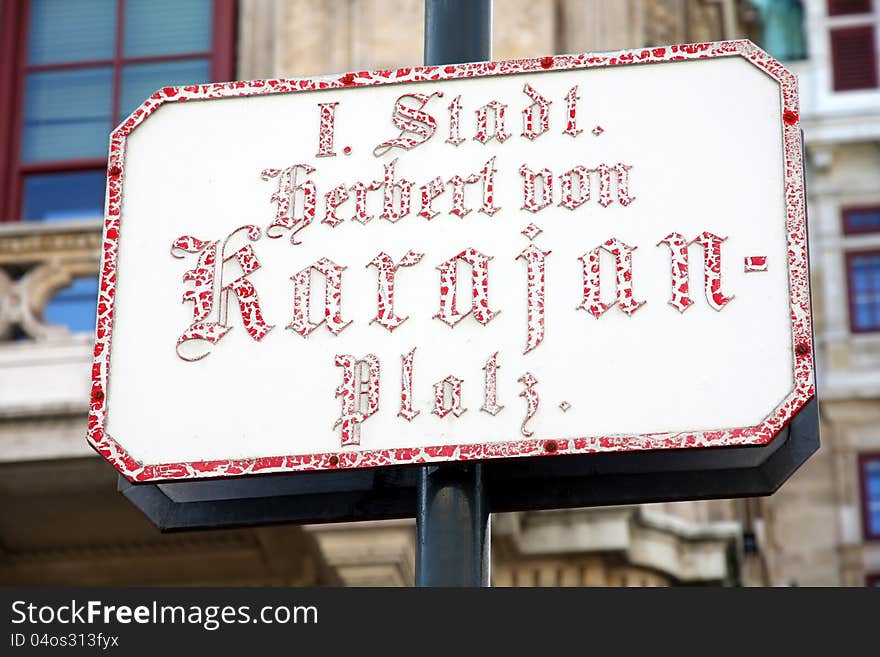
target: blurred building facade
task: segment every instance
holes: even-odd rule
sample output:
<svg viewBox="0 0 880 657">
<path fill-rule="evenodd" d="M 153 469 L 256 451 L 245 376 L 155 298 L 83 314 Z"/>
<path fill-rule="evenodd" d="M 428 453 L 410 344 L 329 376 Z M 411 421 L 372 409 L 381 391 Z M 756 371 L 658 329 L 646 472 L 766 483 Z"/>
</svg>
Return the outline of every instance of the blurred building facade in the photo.
<svg viewBox="0 0 880 657">
<path fill-rule="evenodd" d="M 423 0 L 0 0 L 0 584 L 412 584 L 415 531 L 411 521 L 294 527 L 288 526 L 161 535 L 115 489 L 115 472 L 85 446 L 85 432 L 107 140 L 111 127 L 157 87 L 214 80 L 284 77 L 410 65 L 422 61 Z M 866 585 L 880 574 L 880 97 L 877 72 L 880 0 L 495 0 L 493 55 L 496 59 L 746 37 L 764 46 L 799 74 L 806 146 L 823 447 L 779 492 L 768 498 L 507 514 L 493 516 L 493 582 L 498 585 L 566 585 L 661 586 L 681 584 L 804 585 Z"/>
</svg>

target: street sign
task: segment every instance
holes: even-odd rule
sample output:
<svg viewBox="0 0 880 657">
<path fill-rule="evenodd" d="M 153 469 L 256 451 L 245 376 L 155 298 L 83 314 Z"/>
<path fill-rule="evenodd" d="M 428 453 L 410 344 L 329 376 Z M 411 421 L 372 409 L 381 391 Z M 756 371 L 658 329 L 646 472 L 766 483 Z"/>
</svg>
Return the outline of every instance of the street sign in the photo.
<svg viewBox="0 0 880 657">
<path fill-rule="evenodd" d="M 356 73 L 313 79 L 277 80 L 166 88 L 156 93 L 112 134 L 89 442 L 133 482 L 484 459 L 767 445 L 814 396 L 803 172 L 795 77 L 751 42 L 735 41 L 620 52 Z"/>
</svg>

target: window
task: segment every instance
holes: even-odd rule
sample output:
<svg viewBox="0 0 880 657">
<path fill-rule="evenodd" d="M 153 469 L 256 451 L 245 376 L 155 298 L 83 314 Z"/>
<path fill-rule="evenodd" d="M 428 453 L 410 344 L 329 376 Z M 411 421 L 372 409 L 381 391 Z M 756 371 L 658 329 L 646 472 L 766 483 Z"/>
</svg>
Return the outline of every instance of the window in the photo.
<svg viewBox="0 0 880 657">
<path fill-rule="evenodd" d="M 872 24 L 863 26 L 835 28 L 830 30 L 830 43 L 833 77 L 833 86 L 835 91 L 844 91 L 877 88 L 877 80 L 875 28 Z"/>
<path fill-rule="evenodd" d="M 100 218 L 103 213 L 106 160 L 110 131 L 159 87 L 233 79 L 234 0 L 32 0 L 0 4 L 0 221 L 51 221 Z M 47 318 L 79 327 L 94 323 L 81 315 L 84 303 L 94 315 L 94 281 L 78 280 L 57 295 L 45 310 Z"/>
<path fill-rule="evenodd" d="M 752 4 L 758 12 L 760 18 L 762 47 L 774 57 L 782 61 L 800 60 L 806 58 L 806 43 L 804 29 L 804 13 L 802 0 L 752 0 Z"/>
<path fill-rule="evenodd" d="M 847 250 L 844 255 L 848 295 L 850 328 L 853 333 L 880 332 L 880 205 L 843 207 L 842 212 L 842 227 L 845 244 L 862 247 L 858 250 Z M 859 242 L 851 241 L 858 238 Z"/>
<path fill-rule="evenodd" d="M 843 210 L 843 229 L 845 234 L 853 234 L 875 232 L 880 234 L 880 206 L 869 206 L 865 207 L 857 207 L 847 208 Z"/>
<path fill-rule="evenodd" d="M 853 333 L 875 332 L 880 331 L 880 250 L 876 251 L 853 251 L 846 254 L 846 263 L 850 313 L 850 326 Z"/>
<path fill-rule="evenodd" d="M 880 539 L 880 453 L 864 454 L 859 457 L 859 464 L 862 498 L 862 504 L 864 535 L 867 540 Z"/>
<path fill-rule="evenodd" d="M 829 47 L 834 91 L 845 91 L 873 89 L 878 87 L 876 18 L 873 14 L 873 0 L 828 0 L 827 8 L 829 20 Z"/>
<path fill-rule="evenodd" d="M 104 173 L 109 132 L 156 89 L 166 86 L 232 78 L 230 0 L 32 0 L 18 8 L 5 9 L 23 28 L 16 58 L 22 71 L 6 88 L 15 99 L 13 134 L 7 149 L 8 195 L 4 219 L 30 221 L 101 217 L 103 209 L 103 192 L 85 172 Z M 68 195 L 72 190 L 74 203 L 69 207 L 58 207 Z"/>
<path fill-rule="evenodd" d="M 875 574 L 873 575 L 868 575 L 866 578 L 866 586 L 873 588 L 880 588 L 880 574 Z"/>
</svg>

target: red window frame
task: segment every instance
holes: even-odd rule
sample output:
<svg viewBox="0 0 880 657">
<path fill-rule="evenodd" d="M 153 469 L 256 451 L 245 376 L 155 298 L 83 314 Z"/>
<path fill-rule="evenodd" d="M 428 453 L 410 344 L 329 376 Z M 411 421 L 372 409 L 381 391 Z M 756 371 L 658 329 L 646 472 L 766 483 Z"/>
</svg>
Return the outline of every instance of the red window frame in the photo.
<svg viewBox="0 0 880 657">
<path fill-rule="evenodd" d="M 213 0 L 212 49 L 205 52 L 125 58 L 122 53 L 125 0 L 117 0 L 116 47 L 113 59 L 83 61 L 44 65 L 27 65 L 30 2 L 0 2 L 0 222 L 20 221 L 23 179 L 27 174 L 98 170 L 106 168 L 106 158 L 98 158 L 22 163 L 20 154 L 24 115 L 24 86 L 27 73 L 45 70 L 59 70 L 101 66 L 113 67 L 113 93 L 111 122 L 114 126 L 119 112 L 119 90 L 123 64 L 151 63 L 189 59 L 199 57 L 210 59 L 212 81 L 228 81 L 234 79 L 236 4 L 235 0 Z"/>
<path fill-rule="evenodd" d="M 853 214 L 865 212 L 875 212 L 880 214 L 880 205 L 866 205 L 862 206 L 850 206 L 843 208 L 841 212 L 842 220 L 842 232 L 847 235 L 858 234 L 880 233 L 880 228 L 850 228 L 848 221 L 849 217 Z"/>
<path fill-rule="evenodd" d="M 871 532 L 870 522 L 869 503 L 867 484 L 867 465 L 869 461 L 880 461 L 880 452 L 860 453 L 858 459 L 858 467 L 860 498 L 862 514 L 863 536 L 866 541 L 880 541 L 880 532 L 876 533 Z"/>
<path fill-rule="evenodd" d="M 877 333 L 880 329 L 857 327 L 854 320 L 855 316 L 855 297 L 854 282 L 852 279 L 852 260 L 861 256 L 875 256 L 880 257 L 880 249 L 866 249 L 862 250 L 847 251 L 845 254 L 845 260 L 848 302 L 850 331 L 853 333 Z"/>
</svg>

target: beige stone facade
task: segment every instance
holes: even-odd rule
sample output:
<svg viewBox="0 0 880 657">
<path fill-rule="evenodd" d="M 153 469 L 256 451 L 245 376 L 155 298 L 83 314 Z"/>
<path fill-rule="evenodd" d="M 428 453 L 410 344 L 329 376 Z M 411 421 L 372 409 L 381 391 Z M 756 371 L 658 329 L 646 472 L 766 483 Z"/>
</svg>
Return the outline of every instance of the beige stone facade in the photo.
<svg viewBox="0 0 880 657">
<path fill-rule="evenodd" d="M 804 128 L 810 164 L 809 193 L 823 448 L 773 496 L 757 500 L 730 500 L 499 515 L 493 519 L 493 584 L 505 586 L 663 586 L 679 584 L 750 585 L 864 585 L 867 574 L 880 573 L 880 544 L 864 540 L 857 455 L 880 448 L 880 334 L 853 336 L 848 329 L 843 255 L 851 248 L 880 247 L 880 235 L 853 237 L 840 234 L 840 207 L 880 201 L 880 91 L 842 101 L 829 91 L 824 1 L 806 1 L 810 59 L 792 66 L 801 77 Z M 115 473 L 84 446 L 91 336 L 71 334 L 41 319 L 48 298 L 75 275 L 97 271 L 99 227 L 95 224 L 0 225 L 0 399 L 0 584 L 149 584 L 412 585 L 416 534 L 411 521 L 294 527 L 288 526 L 161 535 L 115 489 Z M 310 75 L 415 64 L 422 60 L 423 2 L 413 0 L 239 0 L 238 78 Z M 759 35 L 756 14 L 747 2 L 732 0 L 495 0 L 493 53 L 496 59 Z"/>
<path fill-rule="evenodd" d="M 411 65 L 422 61 L 424 4 L 423 0 L 241 0 L 239 71 L 242 78 L 310 75 Z M 706 41 L 756 35 L 755 14 L 746 3 L 733 0 L 496 0 L 493 15 L 493 58 L 503 59 L 575 52 L 612 50 L 660 44 Z"/>
</svg>

